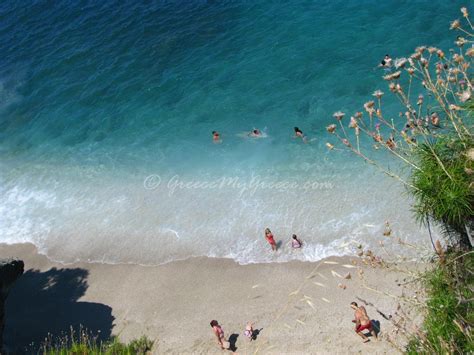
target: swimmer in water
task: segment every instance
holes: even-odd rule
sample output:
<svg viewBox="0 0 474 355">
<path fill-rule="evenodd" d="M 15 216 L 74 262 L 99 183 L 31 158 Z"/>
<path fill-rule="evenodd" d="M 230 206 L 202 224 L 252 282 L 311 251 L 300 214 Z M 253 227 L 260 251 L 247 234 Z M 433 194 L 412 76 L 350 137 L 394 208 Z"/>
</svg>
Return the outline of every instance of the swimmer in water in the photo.
<svg viewBox="0 0 474 355">
<path fill-rule="evenodd" d="M 262 135 L 261 131 L 257 129 L 253 129 L 252 131 L 248 133 L 248 136 L 251 137 L 261 137 Z"/>
<path fill-rule="evenodd" d="M 297 138 L 301 138 L 305 144 L 306 142 L 307 144 L 307 139 L 305 135 L 303 133 L 298 127 L 294 127 L 295 135 L 294 137 Z"/>
<path fill-rule="evenodd" d="M 216 131 L 212 131 L 212 134 L 214 143 L 221 143 L 222 141 L 220 137 L 220 134 Z"/>
<path fill-rule="evenodd" d="M 380 66 L 386 68 L 390 68 L 392 65 L 392 59 L 387 53 L 384 58 L 381 62 Z"/>
</svg>

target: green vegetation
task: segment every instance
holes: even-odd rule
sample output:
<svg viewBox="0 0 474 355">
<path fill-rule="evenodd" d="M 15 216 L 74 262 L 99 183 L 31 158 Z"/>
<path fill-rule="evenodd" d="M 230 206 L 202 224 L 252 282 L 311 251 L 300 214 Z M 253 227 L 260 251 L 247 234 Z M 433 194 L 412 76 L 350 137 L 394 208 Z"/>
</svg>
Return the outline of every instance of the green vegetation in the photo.
<svg viewBox="0 0 474 355">
<path fill-rule="evenodd" d="M 108 341 L 100 341 L 82 328 L 77 337 L 72 329 L 71 335 L 55 338 L 49 337 L 45 343 L 41 347 L 40 353 L 44 355 L 130 355 L 142 355 L 150 353 L 155 342 L 143 336 L 126 344 L 119 342 L 117 338 L 113 338 Z"/>
<path fill-rule="evenodd" d="M 461 141 L 458 136 L 441 136 L 432 144 L 422 143 L 413 151 L 419 170 L 413 170 L 411 177 L 413 187 L 410 191 L 415 198 L 414 210 L 416 218 L 423 223 L 428 217 L 436 221 L 445 229 L 445 234 L 451 244 L 466 249 L 471 246 L 466 227 L 472 219 L 474 214 L 474 190 L 471 186 L 474 162 L 469 156 L 468 151 L 474 152 L 474 142 L 471 138 Z"/>
<path fill-rule="evenodd" d="M 427 298 L 424 322 L 421 330 L 413 336 L 407 347 L 407 354 L 444 354 L 449 353 L 466 354 L 474 352 L 474 343 L 472 337 L 472 327 L 474 323 L 473 294 L 470 288 L 474 285 L 474 252 L 464 254 L 449 252 L 445 263 L 438 263 L 430 270 L 425 273 L 422 281 L 425 288 Z"/>
</svg>

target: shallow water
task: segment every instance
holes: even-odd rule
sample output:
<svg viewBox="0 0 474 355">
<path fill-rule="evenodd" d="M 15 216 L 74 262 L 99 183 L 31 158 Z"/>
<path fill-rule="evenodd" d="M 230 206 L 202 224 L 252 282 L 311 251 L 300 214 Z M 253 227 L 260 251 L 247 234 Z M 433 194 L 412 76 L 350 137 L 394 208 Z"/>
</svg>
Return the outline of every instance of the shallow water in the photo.
<svg viewBox="0 0 474 355">
<path fill-rule="evenodd" d="M 448 31 L 449 21 L 457 17 L 461 3 L 440 1 L 300 1 L 289 4 L 274 2 L 227 1 L 91 2 L 4 2 L 0 3 L 0 239 L 0 243 L 32 242 L 53 259 L 69 262 L 73 260 L 154 264 L 195 256 L 231 257 L 241 263 L 315 259 L 347 252 L 351 239 L 376 245 L 381 236 L 384 220 L 390 220 L 398 237 L 418 243 L 427 237 L 411 219 L 409 203 L 400 186 L 351 155 L 335 151 L 328 152 L 324 143 L 331 141 L 324 129 L 336 111 L 356 112 L 376 88 L 388 91 L 375 66 L 387 51 L 394 57 L 407 56 L 417 45 L 428 44 L 448 49 L 456 36 Z M 262 232 L 268 226 L 284 244 L 294 232 L 305 241 L 305 248 L 295 254 L 286 247 L 275 255 L 270 254 Z M 291 139 L 293 126 L 299 126 L 311 139 L 309 145 Z M 265 129 L 268 138 L 255 140 L 240 135 L 254 128 Z M 211 133 L 215 129 L 222 134 L 223 144 L 212 144 Z M 395 101 L 388 101 L 385 110 L 396 116 L 399 109 Z M 396 169 L 396 163 L 387 158 L 387 164 Z"/>
</svg>

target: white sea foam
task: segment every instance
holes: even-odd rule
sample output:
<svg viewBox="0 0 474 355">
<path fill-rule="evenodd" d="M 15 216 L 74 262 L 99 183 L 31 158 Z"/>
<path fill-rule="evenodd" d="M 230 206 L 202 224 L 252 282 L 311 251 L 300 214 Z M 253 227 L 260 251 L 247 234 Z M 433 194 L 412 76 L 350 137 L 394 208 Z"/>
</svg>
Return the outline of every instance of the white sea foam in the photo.
<svg viewBox="0 0 474 355">
<path fill-rule="evenodd" d="M 1 188 L 0 221 L 1 241 L 7 243 L 31 242 L 52 259 L 64 262 L 82 261 L 110 263 L 130 263 L 153 265 L 198 256 L 230 258 L 242 264 L 251 263 L 284 262 L 292 260 L 315 261 L 328 256 L 351 253 L 358 242 L 375 249 L 382 238 L 385 219 L 391 221 L 397 236 L 415 242 L 421 242 L 419 227 L 412 222 L 407 199 L 400 196 L 400 189 L 388 179 L 378 179 L 378 184 L 372 184 L 369 192 L 357 187 L 361 180 L 373 177 L 371 172 L 364 173 L 357 179 L 349 179 L 339 176 L 332 179 L 335 188 L 309 190 L 257 189 L 251 194 L 243 194 L 229 186 L 218 188 L 190 188 L 177 189 L 170 195 L 166 180 L 172 177 L 162 177 L 164 182 L 156 189 L 148 190 L 143 187 L 144 175 L 124 175 L 119 178 L 113 173 L 69 169 L 57 170 L 52 175 L 45 167 L 34 180 L 29 173 L 3 183 Z M 267 227 L 271 228 L 277 241 L 283 244 L 278 253 L 272 253 L 263 236 L 263 230 Z M 293 251 L 287 243 L 294 232 L 304 241 L 304 248 Z M 389 207 L 384 201 L 390 201 Z"/>
</svg>

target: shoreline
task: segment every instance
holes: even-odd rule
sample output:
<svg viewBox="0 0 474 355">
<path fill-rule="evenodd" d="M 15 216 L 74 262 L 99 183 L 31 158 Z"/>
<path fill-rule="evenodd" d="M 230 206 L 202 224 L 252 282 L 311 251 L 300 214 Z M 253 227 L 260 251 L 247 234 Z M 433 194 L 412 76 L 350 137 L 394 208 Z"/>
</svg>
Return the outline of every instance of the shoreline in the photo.
<svg viewBox="0 0 474 355">
<path fill-rule="evenodd" d="M 50 333 L 69 332 L 69 327 L 81 324 L 104 339 L 114 335 L 124 342 L 145 335 L 155 340 L 154 353 L 222 353 L 215 343 L 209 324 L 210 320 L 217 319 L 228 336 L 233 335 L 236 340 L 236 353 L 311 353 L 358 352 L 397 353 L 396 349 L 385 340 L 362 344 L 361 339 L 354 333 L 351 321 L 354 314 L 348 304 L 359 299 L 374 305 L 388 315 L 396 310 L 397 300 L 383 293 L 401 295 L 404 289 L 398 285 L 398 279 L 405 277 L 401 272 L 379 267 L 373 268 L 362 263 L 360 257 L 331 257 L 315 262 L 291 261 L 283 263 L 250 264 L 241 265 L 230 259 L 197 257 L 156 266 L 86 263 L 61 264 L 50 261 L 46 256 L 40 255 L 32 244 L 0 245 L 0 258 L 21 258 L 25 263 L 25 273 L 12 288 L 6 303 L 6 323 L 4 335 L 6 349 L 12 351 L 19 345 L 41 342 Z M 382 336 L 389 333 L 393 325 L 377 313 L 374 307 L 367 306 L 369 316 L 379 322 Z M 249 342 L 242 333 L 247 321 L 254 321 L 256 329 L 262 329 L 256 341 Z M 410 270 L 418 266 L 406 264 Z M 378 292 L 367 289 L 368 284 Z M 351 279 L 344 279 L 348 272 Z"/>
</svg>

